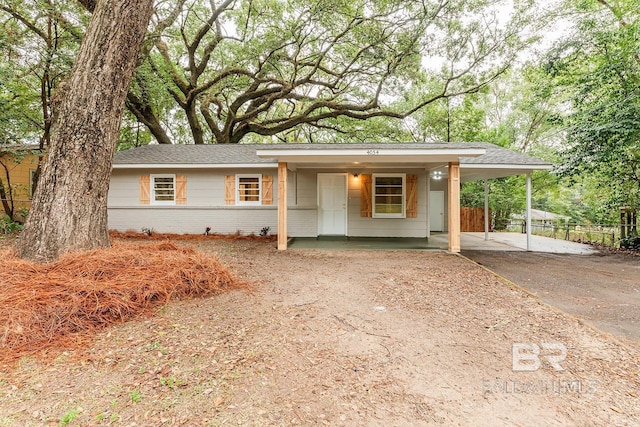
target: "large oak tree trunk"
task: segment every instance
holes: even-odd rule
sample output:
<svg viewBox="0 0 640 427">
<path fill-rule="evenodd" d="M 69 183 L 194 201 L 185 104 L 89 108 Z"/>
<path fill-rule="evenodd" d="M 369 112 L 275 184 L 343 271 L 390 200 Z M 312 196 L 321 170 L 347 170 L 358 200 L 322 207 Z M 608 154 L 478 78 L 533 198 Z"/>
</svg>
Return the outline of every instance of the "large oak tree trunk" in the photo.
<svg viewBox="0 0 640 427">
<path fill-rule="evenodd" d="M 111 168 L 125 101 L 139 51 L 152 11 L 153 0 L 98 0 L 69 79 L 64 84 L 54 114 L 51 141 L 25 228 L 16 245 L 16 249 L 22 258 L 43 262 L 52 261 L 65 252 L 86 250 L 110 246 L 107 225 L 107 198 Z"/>
</svg>

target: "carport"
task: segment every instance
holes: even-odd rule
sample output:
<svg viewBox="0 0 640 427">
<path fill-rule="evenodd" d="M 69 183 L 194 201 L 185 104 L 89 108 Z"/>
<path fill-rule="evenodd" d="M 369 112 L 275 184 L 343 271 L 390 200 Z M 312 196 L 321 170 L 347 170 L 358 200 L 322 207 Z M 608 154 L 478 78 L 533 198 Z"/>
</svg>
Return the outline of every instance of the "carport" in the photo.
<svg viewBox="0 0 640 427">
<path fill-rule="evenodd" d="M 460 186 L 462 182 L 483 180 L 485 184 L 485 218 L 488 218 L 489 201 L 488 180 L 515 175 L 526 175 L 527 219 L 531 217 L 531 173 L 536 170 L 550 169 L 552 164 L 487 143 L 405 144 L 383 144 L 278 144 L 261 146 L 255 151 L 258 157 L 278 164 L 277 215 L 278 249 L 286 251 L 289 237 L 365 237 L 430 238 L 432 231 L 446 231 L 448 238 L 447 249 L 452 252 L 460 252 Z M 430 211 L 433 204 L 430 198 L 434 187 L 448 199 L 441 214 L 446 225 L 440 229 L 432 225 L 436 219 Z M 489 224 L 485 219 L 485 240 L 489 242 Z M 527 229 L 527 249 L 531 251 L 531 234 Z"/>
<path fill-rule="evenodd" d="M 531 205 L 532 185 L 531 176 L 533 171 L 540 170 L 550 170 L 553 164 L 512 151 L 504 149 L 485 143 L 478 143 L 477 145 L 486 149 L 486 154 L 478 157 L 460 158 L 460 182 L 484 181 L 484 241 L 487 248 L 499 248 L 503 246 L 507 233 L 500 237 L 496 237 L 489 230 L 489 180 L 493 179 L 519 175 L 526 175 L 526 207 L 525 218 L 526 224 L 531 224 Z M 510 245 L 515 248 L 530 251 L 534 250 L 534 244 L 531 233 L 531 227 L 526 227 L 525 239 L 523 249 L 521 239 L 510 239 L 519 243 Z M 461 233 L 461 249 L 477 245 L 477 234 L 467 233 Z M 444 178 L 449 178 L 447 166 L 431 171 L 431 175 Z M 436 236 L 436 240 L 441 240 L 443 236 Z M 492 238 L 497 245 L 491 245 Z M 536 247 L 542 247 L 546 246 L 537 244 Z"/>
</svg>

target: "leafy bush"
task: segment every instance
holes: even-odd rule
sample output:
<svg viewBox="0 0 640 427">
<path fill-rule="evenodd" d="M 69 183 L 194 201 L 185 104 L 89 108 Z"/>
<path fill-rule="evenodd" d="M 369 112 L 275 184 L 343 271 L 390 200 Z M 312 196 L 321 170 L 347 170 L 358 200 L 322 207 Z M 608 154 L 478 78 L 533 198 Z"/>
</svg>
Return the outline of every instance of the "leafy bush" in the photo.
<svg viewBox="0 0 640 427">
<path fill-rule="evenodd" d="M 11 220 L 11 219 L 7 214 L 2 218 L 0 218 L 0 234 L 12 234 L 19 231 L 23 230 L 23 226 L 19 223 Z"/>
<path fill-rule="evenodd" d="M 640 236 L 630 236 L 620 240 L 620 247 L 622 248 L 629 249 L 640 250 Z"/>
</svg>

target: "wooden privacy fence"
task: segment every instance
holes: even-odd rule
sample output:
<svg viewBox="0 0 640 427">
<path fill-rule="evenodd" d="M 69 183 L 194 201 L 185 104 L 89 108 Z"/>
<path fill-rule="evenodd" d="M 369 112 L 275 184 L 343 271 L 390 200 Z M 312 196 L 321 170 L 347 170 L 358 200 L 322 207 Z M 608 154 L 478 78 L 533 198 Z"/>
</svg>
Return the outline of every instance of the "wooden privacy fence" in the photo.
<svg viewBox="0 0 640 427">
<path fill-rule="evenodd" d="M 461 207 L 461 232 L 484 232 L 484 208 Z M 489 218 L 489 230 L 492 231 L 491 223 Z M 489 211 L 489 217 L 491 219 L 491 211 Z"/>
</svg>

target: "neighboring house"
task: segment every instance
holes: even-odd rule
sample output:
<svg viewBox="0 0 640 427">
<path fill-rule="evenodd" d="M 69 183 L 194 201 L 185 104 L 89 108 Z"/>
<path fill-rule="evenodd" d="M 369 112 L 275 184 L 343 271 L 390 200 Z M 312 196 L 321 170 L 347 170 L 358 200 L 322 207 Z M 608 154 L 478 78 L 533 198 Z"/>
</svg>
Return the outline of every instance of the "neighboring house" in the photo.
<svg viewBox="0 0 640 427">
<path fill-rule="evenodd" d="M 570 217 L 546 211 L 535 209 L 531 209 L 531 222 L 534 227 L 548 228 L 552 228 L 554 225 L 558 225 L 559 223 L 566 224 L 571 219 Z M 526 221 L 526 214 L 512 214 L 512 218 L 521 221 Z"/>
<path fill-rule="evenodd" d="M 148 228 L 160 232 L 185 233 L 204 233 L 206 226 L 219 233 L 259 233 L 264 226 L 279 234 L 279 249 L 286 249 L 286 237 L 312 237 L 326 235 L 374 237 L 429 237 L 431 232 L 449 231 L 450 250 L 459 251 L 460 215 L 459 191 L 461 182 L 523 174 L 552 167 L 549 163 L 485 143 L 422 144 L 285 144 L 241 145 L 149 145 L 117 153 L 114 161 L 108 202 L 109 228 L 123 230 Z"/>
<path fill-rule="evenodd" d="M 41 152 L 37 146 L 21 145 L 8 145 L 4 146 L 0 145 L 0 207 L 3 213 L 10 216 L 14 220 L 24 221 L 25 217 L 24 213 L 30 208 L 33 189 L 33 181 L 38 164 Z"/>
</svg>

